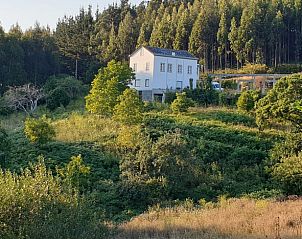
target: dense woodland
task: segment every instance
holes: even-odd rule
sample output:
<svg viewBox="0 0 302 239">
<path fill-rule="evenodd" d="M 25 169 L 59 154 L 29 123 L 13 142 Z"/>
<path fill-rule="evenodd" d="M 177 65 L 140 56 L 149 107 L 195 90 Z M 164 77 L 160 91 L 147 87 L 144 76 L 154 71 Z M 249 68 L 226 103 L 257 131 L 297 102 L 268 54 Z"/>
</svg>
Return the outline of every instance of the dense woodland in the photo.
<svg viewBox="0 0 302 239">
<path fill-rule="evenodd" d="M 7 85 L 20 85 L 30 82 L 42 85 L 50 75 L 61 74 L 67 74 L 74 75 L 86 83 L 90 83 L 99 67 L 106 65 L 111 59 L 127 61 L 129 55 L 137 47 L 141 45 L 148 45 L 166 48 L 183 49 L 187 50 L 199 57 L 206 70 L 210 70 L 239 67 L 248 63 L 261 63 L 270 66 L 275 66 L 285 63 L 300 63 L 302 59 L 302 0 L 223 0 L 217 1 L 211 0 L 171 1 L 154 0 L 143 2 L 137 6 L 130 5 L 128 0 L 123 0 L 118 4 L 112 4 L 102 11 L 93 12 L 91 8 L 81 10 L 77 16 L 63 16 L 58 22 L 55 31 L 37 24 L 23 33 L 18 25 L 13 26 L 6 34 L 0 28 L 0 71 L 1 93 Z"/>
</svg>

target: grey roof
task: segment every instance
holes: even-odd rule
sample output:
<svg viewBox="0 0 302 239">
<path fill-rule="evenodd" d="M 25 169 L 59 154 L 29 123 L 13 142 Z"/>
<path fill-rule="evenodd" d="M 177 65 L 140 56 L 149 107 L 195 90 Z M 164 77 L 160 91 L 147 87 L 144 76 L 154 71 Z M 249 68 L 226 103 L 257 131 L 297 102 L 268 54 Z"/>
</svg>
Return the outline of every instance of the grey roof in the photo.
<svg viewBox="0 0 302 239">
<path fill-rule="evenodd" d="M 178 58 L 182 58 L 193 59 L 198 60 L 198 58 L 197 58 L 187 51 L 185 50 L 179 50 L 167 49 L 154 47 L 146 46 L 144 47 L 151 52 L 153 54 L 157 56 L 173 57 Z"/>
</svg>

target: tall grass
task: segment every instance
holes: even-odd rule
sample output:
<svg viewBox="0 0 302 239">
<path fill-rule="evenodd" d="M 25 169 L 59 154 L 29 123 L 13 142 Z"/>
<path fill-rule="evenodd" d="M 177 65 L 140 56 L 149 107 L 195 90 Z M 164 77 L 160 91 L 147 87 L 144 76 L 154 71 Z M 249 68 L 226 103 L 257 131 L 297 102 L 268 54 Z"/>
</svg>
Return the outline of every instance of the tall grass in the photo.
<svg viewBox="0 0 302 239">
<path fill-rule="evenodd" d="M 264 200 L 234 199 L 223 202 L 219 207 L 207 209 L 202 209 L 188 210 L 182 207 L 161 209 L 159 210 L 152 210 L 119 227 L 119 233 L 112 238 L 117 239 L 141 239 L 145 238 L 160 239 L 164 238 L 177 239 L 236 239 L 257 239 L 255 238 L 287 239 L 302 238 L 302 204 L 301 200 L 284 202 L 283 203 Z"/>
</svg>

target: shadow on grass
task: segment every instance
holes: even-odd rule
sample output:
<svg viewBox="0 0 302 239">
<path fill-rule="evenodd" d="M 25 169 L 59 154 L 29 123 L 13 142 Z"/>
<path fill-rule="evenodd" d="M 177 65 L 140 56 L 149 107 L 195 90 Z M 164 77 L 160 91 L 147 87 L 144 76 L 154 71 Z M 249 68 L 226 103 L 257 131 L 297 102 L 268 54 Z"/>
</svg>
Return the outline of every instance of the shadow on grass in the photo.
<svg viewBox="0 0 302 239">
<path fill-rule="evenodd" d="M 91 168 L 91 174 L 100 179 L 104 179 L 117 180 L 119 177 L 119 159 L 111 155 L 104 152 L 101 148 L 94 144 L 85 142 L 77 143 L 58 142 L 56 141 L 50 142 L 43 145 L 32 144 L 25 138 L 22 132 L 19 132 L 11 135 L 12 147 L 10 158 L 10 161 L 6 163 L 7 168 L 18 172 L 22 168 L 28 167 L 29 164 L 36 162 L 39 156 L 43 156 L 47 166 L 55 172 L 56 167 L 64 167 L 69 162 L 71 157 L 81 155 L 85 164 Z"/>
</svg>

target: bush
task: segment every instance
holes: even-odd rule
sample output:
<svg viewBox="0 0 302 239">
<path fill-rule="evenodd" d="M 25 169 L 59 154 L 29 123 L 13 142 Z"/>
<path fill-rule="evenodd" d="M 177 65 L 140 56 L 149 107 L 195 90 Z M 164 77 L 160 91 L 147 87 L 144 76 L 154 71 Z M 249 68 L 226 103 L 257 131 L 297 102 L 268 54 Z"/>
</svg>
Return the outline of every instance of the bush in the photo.
<svg viewBox="0 0 302 239">
<path fill-rule="evenodd" d="M 193 100 L 187 97 L 185 92 L 181 93 L 177 93 L 176 96 L 177 98 L 172 102 L 171 107 L 171 108 L 174 113 L 178 113 L 187 112 L 188 108 L 194 106 L 194 104 Z"/>
<path fill-rule="evenodd" d="M 282 64 L 275 67 L 270 68 L 269 73 L 273 73 L 286 74 L 290 74 L 302 72 L 302 65 L 300 64 Z"/>
<path fill-rule="evenodd" d="M 267 73 L 267 72 L 269 68 L 264 64 L 248 64 L 244 66 L 240 69 L 238 71 L 239 74 L 258 74 Z"/>
<path fill-rule="evenodd" d="M 242 92 L 239 98 L 238 97 L 237 105 L 238 109 L 244 111 L 249 112 L 253 110 L 254 110 L 256 102 L 260 99 L 260 93 L 261 92 L 257 91 L 249 90 L 251 91 L 246 91 Z"/>
<path fill-rule="evenodd" d="M 143 103 L 140 99 L 135 89 L 126 89 L 120 97 L 118 98 L 119 102 L 115 107 L 113 111 L 113 119 L 117 120 L 117 121 L 128 125 L 140 123 L 142 121 Z"/>
<path fill-rule="evenodd" d="M 281 159 L 281 162 L 273 166 L 272 170 L 272 174 L 275 179 L 280 183 L 281 183 L 283 187 L 288 194 L 297 194 L 301 195 L 302 193 L 302 153 L 297 154 L 299 155 L 294 155 L 287 158 L 285 158 Z"/>
<path fill-rule="evenodd" d="M 27 118 L 25 122 L 24 132 L 26 136 L 31 142 L 35 143 L 42 144 L 46 143 L 51 140 L 55 137 L 55 132 L 53 127 L 50 123 L 50 122 L 46 117 L 45 115 L 38 119 L 31 118 Z"/>
<path fill-rule="evenodd" d="M 10 141 L 6 132 L 3 128 L 0 127 L 0 166 L 1 164 L 3 165 L 7 158 L 7 155 L 9 151 L 10 147 Z"/>
<path fill-rule="evenodd" d="M 8 115 L 14 111 L 9 107 L 8 108 L 8 103 L 6 101 L 4 97 L 0 97 L 0 115 Z"/>
<path fill-rule="evenodd" d="M 74 100 L 85 94 L 87 90 L 85 88 L 82 83 L 82 82 L 71 76 L 67 76 L 63 75 L 62 76 L 54 77 L 49 78 L 45 85 L 44 84 L 43 90 L 46 95 L 46 98 L 47 106 L 50 110 L 54 110 L 62 105 L 65 107 L 68 105 L 71 100 Z"/>
<path fill-rule="evenodd" d="M 239 94 L 236 94 L 227 92 L 220 92 L 219 95 L 219 105 L 222 106 L 236 106 L 237 100 L 238 102 Z"/>
<path fill-rule="evenodd" d="M 62 87 L 59 87 L 51 91 L 46 100 L 47 102 L 47 108 L 51 109 L 49 110 L 54 110 L 59 107 L 62 106 L 66 107 L 70 102 L 70 98 L 67 93 Z"/>
<path fill-rule="evenodd" d="M 0 207 L 0 238 L 29 238 L 34 239 L 43 238 L 56 239 L 73 238 L 77 239 L 92 238 L 101 238 L 104 234 L 105 228 L 102 222 L 102 213 L 96 210 L 96 207 L 85 197 L 81 197 L 73 190 L 69 186 L 62 183 L 59 178 L 53 176 L 46 168 L 42 160 L 37 164 L 25 169 L 19 176 L 9 171 L 4 172 L 0 170 L 0 190 L 1 194 Z"/>
<path fill-rule="evenodd" d="M 169 91 L 165 93 L 165 103 L 170 104 L 176 99 L 176 92 L 173 91 Z"/>
</svg>

